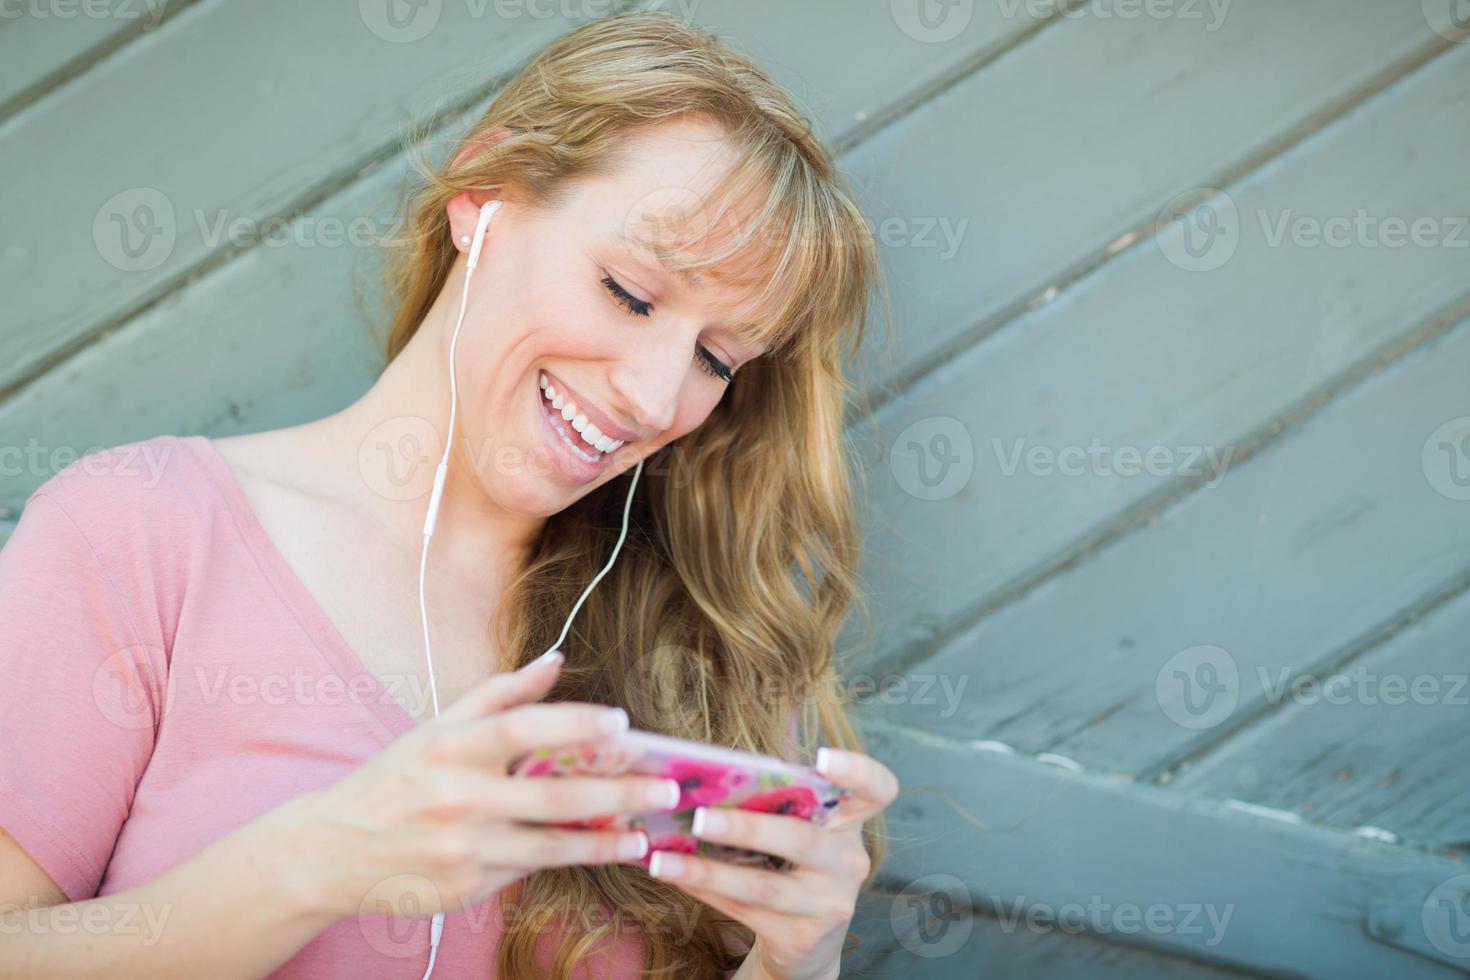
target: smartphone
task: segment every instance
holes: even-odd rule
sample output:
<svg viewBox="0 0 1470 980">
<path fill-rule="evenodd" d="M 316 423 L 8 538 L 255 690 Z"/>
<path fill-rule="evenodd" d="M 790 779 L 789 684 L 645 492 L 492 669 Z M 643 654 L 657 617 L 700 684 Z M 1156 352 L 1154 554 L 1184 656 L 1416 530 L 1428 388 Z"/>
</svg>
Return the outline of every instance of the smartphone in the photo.
<svg viewBox="0 0 1470 980">
<path fill-rule="evenodd" d="M 691 830 L 694 809 L 699 806 L 733 808 L 782 814 L 820 824 L 825 822 L 833 809 L 851 793 L 826 779 L 813 769 L 765 755 L 631 729 L 618 735 L 574 745 L 538 748 L 519 757 L 510 768 L 511 775 L 530 777 L 581 775 L 610 776 L 633 774 L 675 779 L 683 789 L 678 805 L 672 810 L 609 815 L 584 820 L 553 822 L 554 827 L 641 830 L 649 837 L 649 850 L 639 862 L 646 867 L 654 850 L 674 850 L 744 866 L 783 870 L 791 863 L 774 855 L 722 845 L 695 837 Z"/>
</svg>

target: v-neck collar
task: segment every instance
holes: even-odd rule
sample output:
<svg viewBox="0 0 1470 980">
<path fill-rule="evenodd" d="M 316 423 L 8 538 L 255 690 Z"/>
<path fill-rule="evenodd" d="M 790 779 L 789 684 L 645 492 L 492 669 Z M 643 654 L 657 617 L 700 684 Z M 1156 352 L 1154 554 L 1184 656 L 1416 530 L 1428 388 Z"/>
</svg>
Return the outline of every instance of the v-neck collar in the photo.
<svg viewBox="0 0 1470 980">
<path fill-rule="evenodd" d="M 352 678 L 366 677 L 370 687 L 367 698 L 356 699 L 370 710 L 395 738 L 413 730 L 419 724 L 386 689 L 344 638 L 268 534 L 229 464 L 207 436 L 200 435 L 171 438 L 195 451 L 194 455 L 203 464 L 222 495 L 244 542 L 273 589 L 287 606 L 318 649 L 346 684 Z"/>
</svg>

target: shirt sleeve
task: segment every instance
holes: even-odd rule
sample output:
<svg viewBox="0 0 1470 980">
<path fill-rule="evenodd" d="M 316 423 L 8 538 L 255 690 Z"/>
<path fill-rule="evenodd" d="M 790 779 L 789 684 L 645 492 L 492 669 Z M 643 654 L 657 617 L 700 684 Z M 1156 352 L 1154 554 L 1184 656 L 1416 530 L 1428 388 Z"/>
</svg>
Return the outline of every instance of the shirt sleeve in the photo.
<svg viewBox="0 0 1470 980">
<path fill-rule="evenodd" d="M 162 711 L 167 660 L 163 649 L 143 642 L 118 587 L 85 534 L 57 498 L 39 490 L 30 497 L 0 557 L 0 755 L 0 824 L 54 880 L 71 902 L 95 896 L 151 752 Z"/>
</svg>

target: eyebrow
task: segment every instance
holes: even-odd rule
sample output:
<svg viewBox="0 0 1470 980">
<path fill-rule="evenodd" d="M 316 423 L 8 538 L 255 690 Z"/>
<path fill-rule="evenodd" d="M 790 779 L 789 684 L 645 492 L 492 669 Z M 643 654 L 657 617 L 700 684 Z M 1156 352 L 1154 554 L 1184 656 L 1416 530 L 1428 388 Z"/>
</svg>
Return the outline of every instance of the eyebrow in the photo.
<svg viewBox="0 0 1470 980">
<path fill-rule="evenodd" d="M 687 285 L 694 288 L 702 287 L 706 282 L 706 278 L 688 269 L 669 269 L 664 259 L 676 253 L 637 233 L 622 228 L 610 236 L 616 242 L 653 258 L 664 272 L 674 274 Z M 727 323 L 727 327 L 750 349 L 763 351 L 763 345 L 758 342 L 755 336 L 762 324 L 747 321 Z"/>
<path fill-rule="evenodd" d="M 614 241 L 655 259 L 660 269 L 674 274 L 691 286 L 698 286 L 704 283 L 704 278 L 693 271 L 686 269 L 674 270 L 669 268 L 666 259 L 676 253 L 672 250 L 661 246 L 657 243 L 635 232 L 622 229 L 611 235 Z"/>
</svg>

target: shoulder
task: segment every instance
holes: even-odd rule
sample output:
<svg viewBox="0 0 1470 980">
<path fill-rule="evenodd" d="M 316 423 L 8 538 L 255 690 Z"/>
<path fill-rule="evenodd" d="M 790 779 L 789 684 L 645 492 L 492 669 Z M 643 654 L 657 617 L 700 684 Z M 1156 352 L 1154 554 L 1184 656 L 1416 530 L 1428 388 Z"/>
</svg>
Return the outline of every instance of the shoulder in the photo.
<svg viewBox="0 0 1470 980">
<path fill-rule="evenodd" d="M 63 466 L 28 497 L 17 528 L 36 501 L 45 497 L 48 506 L 64 515 L 64 531 L 79 535 L 113 580 L 131 584 L 129 601 L 146 602 L 151 591 L 178 596 L 193 567 L 206 557 L 222 526 L 227 504 L 219 474 L 212 470 L 209 441 L 199 436 L 162 435 L 89 451 Z"/>
<path fill-rule="evenodd" d="M 85 452 L 65 465 L 28 496 L 4 555 L 12 584 L 24 596 L 51 589 L 73 604 L 73 616 L 81 617 L 86 609 L 96 622 L 125 623 L 132 642 L 168 650 L 176 618 L 195 570 L 208 553 L 218 500 L 196 445 L 189 438 L 164 435 Z"/>
<path fill-rule="evenodd" d="M 141 523 L 155 523 L 166 515 L 178 515 L 205 496 L 211 482 L 200 455 L 199 437 L 159 436 L 88 451 L 62 467 L 27 498 L 27 505 L 38 496 L 48 497 L 85 528 L 100 529 L 105 526 L 121 529 Z"/>
</svg>

